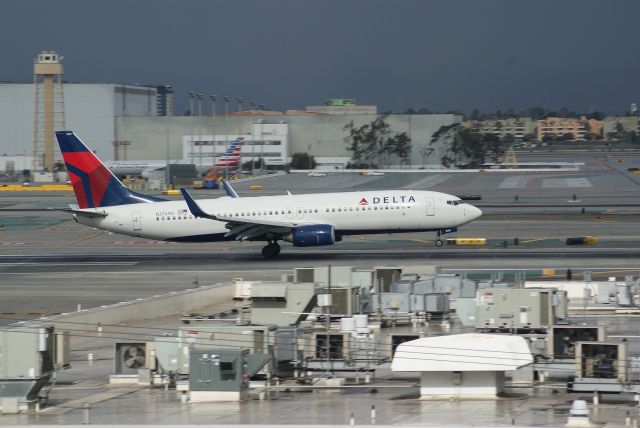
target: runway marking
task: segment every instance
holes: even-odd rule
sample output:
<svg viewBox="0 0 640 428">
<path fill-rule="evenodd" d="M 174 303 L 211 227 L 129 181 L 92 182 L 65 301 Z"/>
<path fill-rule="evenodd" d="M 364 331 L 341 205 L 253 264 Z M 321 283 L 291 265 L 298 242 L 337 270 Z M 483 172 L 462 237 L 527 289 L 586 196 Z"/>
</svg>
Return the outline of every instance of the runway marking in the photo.
<svg viewBox="0 0 640 428">
<path fill-rule="evenodd" d="M 524 187 L 526 181 L 525 177 L 521 176 L 509 176 L 502 180 L 502 181 L 498 186 L 499 189 L 511 189 L 520 188 Z"/>
<path fill-rule="evenodd" d="M 109 265 L 119 265 L 125 266 L 135 265 L 139 262 L 81 262 L 82 266 Z M 0 262 L 0 266 L 23 266 L 36 265 L 41 266 L 44 264 L 41 262 L 17 262 L 13 263 L 7 262 Z M 52 262 L 46 262 L 46 266 L 66 266 L 70 264 L 76 264 L 76 262 L 60 262 L 56 263 Z M 7 274 L 3 272 L 2 275 Z"/>
<path fill-rule="evenodd" d="M 431 244 L 432 242 L 432 241 L 417 239 L 409 239 L 408 241 L 416 242 L 420 243 Z"/>
<path fill-rule="evenodd" d="M 544 178 L 542 181 L 542 188 L 589 188 L 594 186 L 589 179 L 585 177 L 580 177 L 578 178 Z"/>
<path fill-rule="evenodd" d="M 292 268 L 274 269 L 265 269 L 258 267 L 255 268 L 243 268 L 236 270 L 196 270 L 182 271 L 178 272 L 174 270 L 164 271 L 108 271 L 109 275 L 127 275 L 131 276 L 140 275 L 175 274 L 180 274 L 187 271 L 190 274 L 200 273 L 204 274 L 209 273 L 233 273 L 255 271 L 270 273 L 289 272 Z M 71 274 L 75 274 L 83 276 L 95 274 L 105 275 L 101 272 L 58 271 L 53 273 L 49 272 L 2 272 L 0 275 L 46 275 L 44 276 Z M 128 265 L 132 265 L 138 262 L 125 262 L 119 263 L 115 262 L 111 264 Z M 6 265 L 10 265 L 10 263 L 0 263 L 0 266 Z M 109 264 L 109 262 L 103 262 L 103 264 Z M 53 265 L 48 263 L 47 262 L 47 266 Z M 19 265 L 17 262 L 15 265 Z M 83 263 L 84 265 L 89 263 Z"/>
<path fill-rule="evenodd" d="M 451 177 L 450 175 L 433 175 L 413 182 L 407 185 L 403 186 L 403 189 L 430 188 L 432 188 L 443 183 Z"/>
<path fill-rule="evenodd" d="M 60 314 L 60 312 L 42 311 L 44 312 L 0 312 L 0 316 L 8 316 L 8 315 L 21 317 L 32 316 L 51 316 Z"/>
<path fill-rule="evenodd" d="M 542 237 L 540 238 L 535 238 L 527 240 L 524 240 L 520 241 L 520 243 L 525 244 L 542 241 L 544 240 L 553 239 L 551 238 Z"/>
<path fill-rule="evenodd" d="M 96 232 L 89 233 L 89 234 L 71 241 L 66 242 L 64 243 L 56 244 L 49 246 L 52 248 L 58 248 L 74 244 L 91 238 L 103 233 L 102 231 L 94 231 Z"/>
</svg>

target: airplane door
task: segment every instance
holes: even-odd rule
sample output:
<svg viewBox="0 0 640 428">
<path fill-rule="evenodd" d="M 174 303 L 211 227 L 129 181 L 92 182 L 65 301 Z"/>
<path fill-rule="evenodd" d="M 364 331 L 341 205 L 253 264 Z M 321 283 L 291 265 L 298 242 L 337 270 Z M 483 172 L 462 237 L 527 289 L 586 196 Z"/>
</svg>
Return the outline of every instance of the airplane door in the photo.
<svg viewBox="0 0 640 428">
<path fill-rule="evenodd" d="M 426 198 L 426 215 L 429 216 L 433 216 L 435 215 L 434 198 L 430 197 Z"/>
<path fill-rule="evenodd" d="M 287 219 L 293 219 L 293 208 L 287 208 L 287 213 L 286 215 Z"/>
<path fill-rule="evenodd" d="M 133 214 L 132 215 L 133 231 L 138 231 L 142 229 L 141 222 L 141 216 L 139 211 L 135 211 L 131 213 Z"/>
</svg>

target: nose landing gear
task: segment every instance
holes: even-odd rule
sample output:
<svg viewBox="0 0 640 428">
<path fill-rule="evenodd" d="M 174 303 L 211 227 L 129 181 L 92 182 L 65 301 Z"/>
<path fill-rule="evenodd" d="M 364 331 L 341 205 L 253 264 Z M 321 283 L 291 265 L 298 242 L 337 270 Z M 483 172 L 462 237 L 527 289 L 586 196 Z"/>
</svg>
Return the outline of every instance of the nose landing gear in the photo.
<svg viewBox="0 0 640 428">
<path fill-rule="evenodd" d="M 436 238 L 434 242 L 435 246 L 439 248 L 443 246 L 444 245 L 444 241 L 441 238 L 441 232 L 439 229 L 436 233 Z"/>
<path fill-rule="evenodd" d="M 274 258 L 278 256 L 280 252 L 281 248 L 277 242 L 278 241 L 272 241 L 274 242 L 269 242 L 262 250 L 262 255 L 266 258 Z"/>
</svg>

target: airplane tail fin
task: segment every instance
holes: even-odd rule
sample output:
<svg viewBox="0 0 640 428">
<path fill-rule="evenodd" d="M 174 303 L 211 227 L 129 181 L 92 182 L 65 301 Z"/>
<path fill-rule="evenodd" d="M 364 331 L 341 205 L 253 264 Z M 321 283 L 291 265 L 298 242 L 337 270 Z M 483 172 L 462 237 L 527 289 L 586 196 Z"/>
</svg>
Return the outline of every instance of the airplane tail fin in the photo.
<svg viewBox="0 0 640 428">
<path fill-rule="evenodd" d="M 119 181 L 72 131 L 56 131 L 56 135 L 71 183 L 75 193 L 79 208 L 94 208 L 139 203 L 163 201 L 162 199 L 137 193 L 130 190 Z"/>
</svg>

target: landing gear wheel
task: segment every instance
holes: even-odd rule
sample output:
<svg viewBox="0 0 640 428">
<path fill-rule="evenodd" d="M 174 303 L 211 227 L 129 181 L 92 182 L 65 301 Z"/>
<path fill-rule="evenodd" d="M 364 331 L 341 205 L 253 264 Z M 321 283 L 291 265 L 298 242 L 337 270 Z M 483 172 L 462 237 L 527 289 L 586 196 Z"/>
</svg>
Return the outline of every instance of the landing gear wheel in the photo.
<svg viewBox="0 0 640 428">
<path fill-rule="evenodd" d="M 281 248 L 280 247 L 277 243 L 269 243 L 269 244 L 262 248 L 262 255 L 266 258 L 274 258 L 278 256 L 280 252 Z"/>
<path fill-rule="evenodd" d="M 438 238 L 438 239 L 435 240 L 435 246 L 438 247 L 442 247 L 444 245 L 444 241 L 443 240 Z"/>
</svg>

